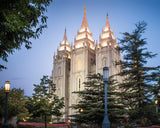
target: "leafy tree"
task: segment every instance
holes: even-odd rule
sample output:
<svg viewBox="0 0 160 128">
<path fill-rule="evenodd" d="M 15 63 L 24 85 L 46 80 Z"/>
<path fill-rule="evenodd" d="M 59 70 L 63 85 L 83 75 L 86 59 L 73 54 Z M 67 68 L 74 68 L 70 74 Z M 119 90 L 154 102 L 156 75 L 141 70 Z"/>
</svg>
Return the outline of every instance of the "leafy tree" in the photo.
<svg viewBox="0 0 160 128">
<path fill-rule="evenodd" d="M 31 48 L 31 41 L 28 39 L 35 38 L 33 39 L 39 38 L 40 34 L 41 34 L 43 29 L 47 27 L 46 23 L 47 19 L 47 16 L 45 16 L 45 12 L 47 11 L 47 7 L 51 2 L 52 0 L 5 0 L 1 0 L 0 5 L 0 53 L 0 57 L 3 61 L 7 62 L 7 58 L 9 55 L 14 53 L 15 49 L 20 49 L 23 44 L 27 49 Z M 0 65 L 0 71 L 6 67 L 1 64 Z"/>
<path fill-rule="evenodd" d="M 43 79 L 42 77 L 40 85 L 34 85 L 35 88 L 34 89 L 33 97 L 29 99 L 26 103 L 26 107 L 32 115 L 33 118 L 38 117 L 43 118 L 44 116 L 45 120 L 45 124 L 46 122 L 47 115 L 49 117 L 54 116 L 58 117 L 62 115 L 61 109 L 64 107 L 64 103 L 63 98 L 59 99 L 59 97 L 55 94 L 56 88 L 55 84 L 53 84 L 52 80 L 48 79 L 48 76 L 43 76 Z"/>
<path fill-rule="evenodd" d="M 153 87 L 155 83 L 156 82 L 157 82 L 160 75 L 159 68 L 159 66 L 155 67 L 151 67 L 147 66 L 147 59 L 152 59 L 150 58 L 155 57 L 156 54 L 152 54 L 152 53 L 147 51 L 147 48 L 145 48 L 146 43 L 147 45 L 146 39 L 142 37 L 142 35 L 145 31 L 147 24 L 144 22 L 139 22 L 136 26 L 135 31 L 134 29 L 132 33 L 125 32 L 122 39 L 120 39 L 120 49 L 119 47 L 120 52 L 124 55 L 123 57 L 123 61 L 116 62 L 118 66 L 119 64 L 122 68 L 121 72 L 118 75 L 122 77 L 123 81 L 120 83 L 118 85 L 122 92 L 121 93 L 121 101 L 126 107 L 127 113 L 130 117 L 132 119 L 137 119 L 137 117 L 139 117 L 143 116 L 147 117 L 151 116 L 151 114 L 150 109 L 146 109 L 151 103 L 151 97 L 153 93 Z"/>
<path fill-rule="evenodd" d="M 9 119 L 14 116 L 17 116 L 17 120 L 21 120 L 27 116 L 29 115 L 28 110 L 24 107 L 26 100 L 27 97 L 24 94 L 24 90 L 19 88 L 20 89 L 14 88 L 12 88 L 9 93 L 8 96 L 8 117 Z M 4 87 L 1 87 L 0 90 L 0 104 L 1 102 L 0 107 L 0 118 L 3 118 L 5 114 L 5 98 L 6 96 L 4 92 Z"/>
<path fill-rule="evenodd" d="M 96 124 L 101 125 L 102 122 L 104 117 L 104 86 L 103 79 L 101 74 L 96 74 L 92 75 L 89 75 L 87 78 L 87 82 L 84 82 L 84 85 L 85 89 L 81 91 L 73 92 L 73 93 L 77 94 L 80 98 L 80 100 L 78 104 L 70 106 L 77 112 L 73 115 L 70 116 L 73 117 L 74 117 L 73 120 L 74 121 L 81 124 L 83 123 L 93 125 L 93 124 L 96 125 Z M 112 86 L 113 82 L 114 81 L 109 81 L 108 84 L 108 97 L 107 95 L 108 101 L 108 110 L 109 118 L 111 122 L 115 122 L 118 117 L 119 117 L 120 113 L 122 114 L 119 108 L 122 108 L 116 103 L 115 94 L 116 96 L 115 88 Z"/>
</svg>

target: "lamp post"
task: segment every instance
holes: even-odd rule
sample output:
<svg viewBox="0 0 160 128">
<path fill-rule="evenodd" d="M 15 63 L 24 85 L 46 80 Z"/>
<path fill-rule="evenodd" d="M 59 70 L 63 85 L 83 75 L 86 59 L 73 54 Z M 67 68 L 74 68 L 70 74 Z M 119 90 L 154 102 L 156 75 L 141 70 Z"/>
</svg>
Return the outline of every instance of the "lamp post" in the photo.
<svg viewBox="0 0 160 128">
<path fill-rule="evenodd" d="M 158 113 L 158 100 L 155 100 L 156 110 L 157 115 Z"/>
<path fill-rule="evenodd" d="M 105 110 L 104 119 L 102 123 L 102 128 L 110 128 L 110 123 L 108 118 L 107 107 L 107 83 L 109 80 L 109 68 L 108 67 L 104 67 L 103 70 L 103 80 L 105 84 Z"/>
<path fill-rule="evenodd" d="M 5 111 L 5 120 L 3 125 L 4 127 L 8 127 L 8 94 L 10 90 L 10 82 L 8 81 L 6 81 L 5 84 L 4 92 L 6 93 L 6 98 Z"/>
</svg>

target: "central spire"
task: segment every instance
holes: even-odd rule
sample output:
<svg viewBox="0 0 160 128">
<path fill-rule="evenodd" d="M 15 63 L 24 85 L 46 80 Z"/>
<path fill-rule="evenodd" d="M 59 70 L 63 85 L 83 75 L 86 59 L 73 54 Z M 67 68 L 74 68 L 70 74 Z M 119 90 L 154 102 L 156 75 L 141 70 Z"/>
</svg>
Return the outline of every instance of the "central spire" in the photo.
<svg viewBox="0 0 160 128">
<path fill-rule="evenodd" d="M 81 28 L 80 30 L 87 29 L 89 29 L 88 24 L 86 13 L 86 8 L 88 7 L 84 6 L 84 15 L 82 23 Z"/>
<path fill-rule="evenodd" d="M 86 12 L 86 8 L 84 5 L 84 15 L 80 30 L 78 31 L 77 32 L 77 36 L 75 38 L 75 48 L 81 48 L 87 46 L 91 48 L 92 49 L 96 48 L 94 46 L 94 40 L 92 36 L 92 34 L 89 30 L 87 19 Z"/>
</svg>

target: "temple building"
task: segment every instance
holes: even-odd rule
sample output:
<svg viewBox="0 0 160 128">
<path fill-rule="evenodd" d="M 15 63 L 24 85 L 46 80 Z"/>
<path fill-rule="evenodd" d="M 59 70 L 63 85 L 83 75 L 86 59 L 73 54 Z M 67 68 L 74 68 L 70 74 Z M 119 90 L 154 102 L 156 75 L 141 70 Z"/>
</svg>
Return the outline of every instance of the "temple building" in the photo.
<svg viewBox="0 0 160 128">
<path fill-rule="evenodd" d="M 72 92 L 77 91 L 85 89 L 84 88 L 83 82 L 86 81 L 86 78 L 88 74 L 102 73 L 103 67 L 107 66 L 108 68 L 109 66 L 109 75 L 112 75 L 119 72 L 120 68 L 114 64 L 114 62 L 120 60 L 121 56 L 119 52 L 116 48 L 116 46 L 117 48 L 116 39 L 110 27 L 108 15 L 107 16 L 105 26 L 103 30 L 102 28 L 102 32 L 99 37 L 99 43 L 95 41 L 89 28 L 88 24 L 86 11 L 86 7 L 84 7 L 84 15 L 80 30 L 77 33 L 74 40 L 74 44 L 70 45 L 69 41 L 67 39 L 67 35 L 66 30 L 65 28 L 64 36 L 62 42 L 60 42 L 60 46 L 57 49 L 57 54 L 54 55 L 53 67 L 52 76 L 53 81 L 56 85 L 57 90 L 56 91 L 56 92 L 59 97 L 64 97 L 65 106 L 64 110 L 65 114 L 63 118 L 67 119 L 68 115 L 74 114 L 74 110 L 68 107 L 70 106 L 77 103 L 78 103 L 80 99 L 77 95 L 72 93 Z"/>
</svg>

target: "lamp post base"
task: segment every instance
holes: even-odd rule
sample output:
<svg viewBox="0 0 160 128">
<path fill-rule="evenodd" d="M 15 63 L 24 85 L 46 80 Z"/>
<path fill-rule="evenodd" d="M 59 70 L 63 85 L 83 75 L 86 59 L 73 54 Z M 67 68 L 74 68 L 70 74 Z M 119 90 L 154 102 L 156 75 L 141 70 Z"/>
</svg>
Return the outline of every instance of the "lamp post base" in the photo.
<svg viewBox="0 0 160 128">
<path fill-rule="evenodd" d="M 158 114 L 158 105 L 156 105 L 156 114 Z"/>
<path fill-rule="evenodd" d="M 9 126 L 8 122 L 5 122 L 2 127 L 3 128 L 8 128 Z"/>
<path fill-rule="evenodd" d="M 107 115 L 105 115 L 102 125 L 102 128 L 110 128 L 110 123 Z"/>
</svg>

